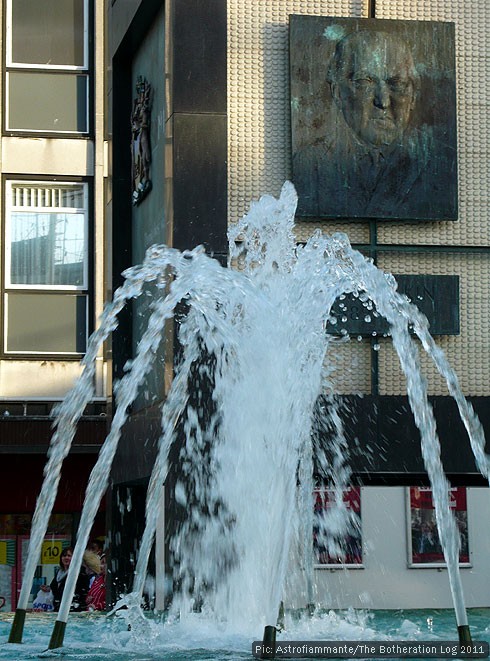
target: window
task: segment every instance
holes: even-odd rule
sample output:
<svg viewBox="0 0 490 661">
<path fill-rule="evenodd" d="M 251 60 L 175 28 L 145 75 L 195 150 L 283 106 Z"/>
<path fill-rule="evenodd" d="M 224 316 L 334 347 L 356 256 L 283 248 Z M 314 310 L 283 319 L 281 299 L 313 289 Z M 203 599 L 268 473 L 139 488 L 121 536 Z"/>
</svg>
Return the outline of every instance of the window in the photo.
<svg viewBox="0 0 490 661">
<path fill-rule="evenodd" d="M 428 487 L 410 487 L 407 491 L 407 518 L 409 529 L 409 567 L 440 567 L 445 566 L 445 560 L 437 528 L 434 505 L 432 497 L 432 489 Z M 468 534 L 467 494 L 466 487 L 451 487 L 449 492 L 450 500 L 450 507 L 454 514 L 459 532 L 461 544 L 459 560 L 460 566 L 470 566 L 470 560 Z"/>
<path fill-rule="evenodd" d="M 7 62 L 6 85 L 7 89 L 6 130 L 29 132 L 84 133 L 89 132 L 88 111 L 89 83 L 88 66 L 88 0 L 7 0 Z"/>
<path fill-rule="evenodd" d="M 8 181 L 6 188 L 4 325 L 4 352 L 9 353 L 48 353 L 79 354 L 85 352 L 87 333 L 88 248 L 88 188 L 87 183 Z"/>
<path fill-rule="evenodd" d="M 314 490 L 314 520 L 313 535 L 314 561 L 317 568 L 324 567 L 328 568 L 349 566 L 350 567 L 362 567 L 361 503 L 360 487 L 349 487 L 342 490 L 341 498 L 337 497 L 334 489 L 320 488 Z"/>
</svg>

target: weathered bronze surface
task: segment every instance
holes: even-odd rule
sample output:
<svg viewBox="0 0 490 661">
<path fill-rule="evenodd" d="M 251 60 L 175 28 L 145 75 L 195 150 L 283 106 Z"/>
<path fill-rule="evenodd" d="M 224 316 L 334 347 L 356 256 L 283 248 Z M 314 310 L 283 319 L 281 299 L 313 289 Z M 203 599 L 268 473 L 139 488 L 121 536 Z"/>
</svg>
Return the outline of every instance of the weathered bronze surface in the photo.
<svg viewBox="0 0 490 661">
<path fill-rule="evenodd" d="M 292 15 L 290 19 L 290 63 L 293 179 L 299 195 L 298 215 L 305 217 L 361 218 L 423 220 L 455 220 L 457 216 L 456 110 L 454 24 L 445 22 L 339 18 Z"/>
<path fill-rule="evenodd" d="M 137 81 L 136 88 L 137 95 L 133 103 L 131 118 L 131 143 L 132 165 L 132 180 L 133 184 L 132 201 L 134 206 L 139 205 L 151 190 L 152 184 L 150 177 L 151 152 L 150 141 L 150 131 L 152 96 L 152 88 L 146 79 L 140 76 Z"/>
<path fill-rule="evenodd" d="M 432 335 L 457 335 L 460 331 L 459 306 L 459 276 L 421 275 L 398 275 L 394 277 L 398 284 L 398 292 L 406 295 L 410 300 L 427 318 L 429 322 L 429 330 Z M 337 299 L 332 309 L 332 316 L 336 323 L 328 323 L 327 332 L 331 334 L 347 334 L 355 336 L 374 336 L 381 337 L 389 333 L 389 325 L 385 318 L 378 315 L 375 306 L 363 304 L 359 298 L 355 298 L 350 294 L 341 299 Z"/>
</svg>

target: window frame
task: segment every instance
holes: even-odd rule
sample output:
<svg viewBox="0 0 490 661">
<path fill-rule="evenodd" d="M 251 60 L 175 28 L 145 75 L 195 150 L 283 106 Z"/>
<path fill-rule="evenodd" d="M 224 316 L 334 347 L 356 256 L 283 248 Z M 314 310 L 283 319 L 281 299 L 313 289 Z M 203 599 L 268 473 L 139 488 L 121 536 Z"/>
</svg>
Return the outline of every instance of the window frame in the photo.
<svg viewBox="0 0 490 661">
<path fill-rule="evenodd" d="M 6 21 L 5 26 L 6 48 L 6 67 L 14 69 L 45 70 L 52 71 L 88 71 L 89 67 L 89 0 L 83 0 L 84 4 L 83 46 L 84 52 L 83 65 L 57 65 L 14 62 L 12 58 L 12 33 L 13 29 L 12 6 L 13 0 L 6 0 Z"/>
<path fill-rule="evenodd" d="M 3 353 L 5 357 L 25 357 L 38 358 L 47 356 L 64 357 L 70 356 L 78 358 L 85 355 L 88 341 L 89 327 L 89 297 L 88 292 L 77 294 L 66 292 L 60 294 L 74 295 L 79 298 L 85 298 L 85 351 L 40 351 L 23 349 L 19 350 L 8 349 L 7 343 L 8 339 L 9 318 L 8 317 L 9 306 L 8 299 L 10 293 L 20 293 L 18 292 L 4 292 L 3 299 L 3 306 L 4 310 L 3 321 Z M 55 294 L 55 292 L 38 292 L 35 293 L 42 293 L 47 296 Z M 32 294 L 36 292 L 23 292 L 19 294 Z"/>
<path fill-rule="evenodd" d="M 93 183 L 91 178 L 69 177 L 58 178 L 48 177 L 28 177 L 20 176 L 10 177 L 4 175 L 2 178 L 4 199 L 2 228 L 3 246 L 2 254 L 1 325 L 3 340 L 0 351 L 2 358 L 18 360 L 20 358 L 28 360 L 53 357 L 57 359 L 78 360 L 86 353 L 90 331 L 93 326 L 93 312 L 91 303 L 93 290 L 92 272 L 93 250 L 92 240 L 93 236 Z M 31 186 L 57 187 L 68 186 L 83 186 L 84 216 L 85 248 L 83 271 L 83 286 L 77 285 L 52 285 L 10 284 L 10 258 L 7 260 L 7 236 L 9 236 L 8 243 L 8 248 L 10 252 L 10 237 L 7 233 L 11 218 L 12 204 L 12 192 L 14 184 L 20 184 L 27 188 Z M 85 351 L 51 351 L 9 350 L 7 345 L 8 335 L 8 294 L 25 294 L 49 295 L 53 294 L 79 297 L 85 299 Z M 72 212 L 81 208 L 69 208 Z"/>
<path fill-rule="evenodd" d="M 83 214 L 84 218 L 83 226 L 85 243 L 85 251 L 83 263 L 83 283 L 78 285 L 32 284 L 15 284 L 11 282 L 11 226 L 11 214 L 16 209 L 12 203 L 14 185 L 25 184 L 25 188 L 42 186 L 46 188 L 50 187 L 47 181 L 7 179 L 5 183 L 5 215 L 4 238 L 4 281 L 6 290 L 25 290 L 58 291 L 88 291 L 88 281 L 89 271 L 88 267 L 89 249 L 89 194 L 87 182 L 55 181 L 53 188 L 60 188 L 66 186 L 82 186 L 84 207 L 18 207 L 28 214 L 30 209 L 47 213 Z"/>
<path fill-rule="evenodd" d="M 86 130 L 82 131 L 78 131 L 69 129 L 58 130 L 43 128 L 14 128 L 9 125 L 10 95 L 10 83 L 9 78 L 12 73 L 19 73 L 18 69 L 12 69 L 5 72 L 5 132 L 11 134 L 17 135 L 22 134 L 29 134 L 44 135 L 46 134 L 67 137 L 65 136 L 80 136 L 87 137 L 91 129 L 90 104 L 90 90 L 91 80 L 88 72 L 80 72 L 74 75 L 82 75 L 86 78 L 85 91 L 85 116 Z M 51 73 L 44 70 L 34 72 L 30 69 L 24 69 L 21 73 Z M 53 75 L 60 74 L 71 73 L 64 71 L 56 71 Z"/>
<path fill-rule="evenodd" d="M 89 138 L 93 132 L 92 104 L 93 86 L 91 40 L 91 34 L 93 17 L 92 0 L 83 0 L 84 6 L 83 35 L 83 65 L 58 65 L 27 63 L 17 63 L 12 61 L 12 36 L 13 32 L 12 5 L 12 0 L 6 0 L 6 14 L 4 26 L 4 56 L 6 64 L 4 71 L 4 108 L 3 133 L 7 135 L 39 135 L 85 138 Z M 77 75 L 83 75 L 86 79 L 85 118 L 86 127 L 84 131 L 74 130 L 58 130 L 51 128 L 36 129 L 32 128 L 13 128 L 9 125 L 10 107 L 10 84 L 9 77 L 10 73 L 36 73 L 57 74 L 61 73 Z"/>
</svg>

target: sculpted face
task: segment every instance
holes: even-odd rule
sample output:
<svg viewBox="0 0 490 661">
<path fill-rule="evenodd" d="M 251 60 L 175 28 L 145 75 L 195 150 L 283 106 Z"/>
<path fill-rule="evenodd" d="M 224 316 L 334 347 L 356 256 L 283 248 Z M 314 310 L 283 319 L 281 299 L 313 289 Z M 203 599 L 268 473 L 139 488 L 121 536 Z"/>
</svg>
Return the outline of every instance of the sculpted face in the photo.
<svg viewBox="0 0 490 661">
<path fill-rule="evenodd" d="M 333 98 L 340 108 L 346 122 L 355 134 L 359 141 L 368 146 L 380 147 L 384 145 L 391 145 L 400 139 L 408 124 L 411 112 L 414 106 L 416 93 L 415 70 L 412 57 L 406 45 L 394 35 L 372 32 L 358 32 L 344 38 L 337 48 L 330 74 Z"/>
</svg>

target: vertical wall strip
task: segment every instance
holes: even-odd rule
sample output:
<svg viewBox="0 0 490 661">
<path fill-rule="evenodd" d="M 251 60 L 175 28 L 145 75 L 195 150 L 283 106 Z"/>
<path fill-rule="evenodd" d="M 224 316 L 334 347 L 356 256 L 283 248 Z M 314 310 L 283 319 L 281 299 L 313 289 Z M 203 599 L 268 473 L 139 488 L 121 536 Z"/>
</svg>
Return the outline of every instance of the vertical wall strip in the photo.
<svg viewBox="0 0 490 661">
<path fill-rule="evenodd" d="M 379 339 L 375 337 L 371 339 L 371 391 L 372 395 L 379 395 L 379 370 L 378 351 L 373 348 L 378 343 Z M 376 265 L 377 259 L 377 254 L 376 250 L 377 240 L 377 220 L 371 220 L 369 224 L 370 248 L 370 256 Z M 368 0 L 368 18 L 376 18 L 376 0 Z"/>
</svg>

